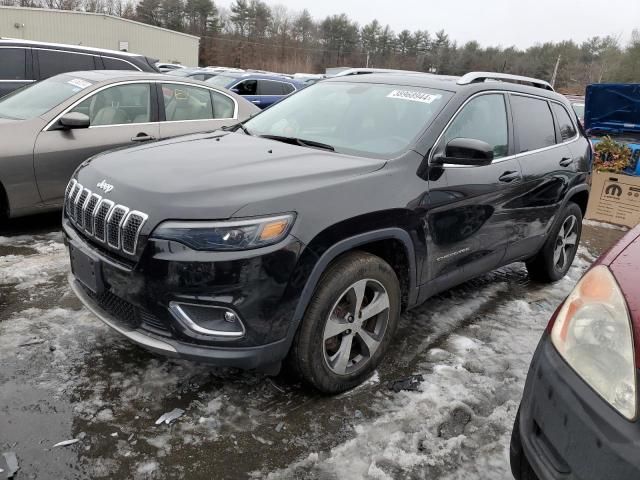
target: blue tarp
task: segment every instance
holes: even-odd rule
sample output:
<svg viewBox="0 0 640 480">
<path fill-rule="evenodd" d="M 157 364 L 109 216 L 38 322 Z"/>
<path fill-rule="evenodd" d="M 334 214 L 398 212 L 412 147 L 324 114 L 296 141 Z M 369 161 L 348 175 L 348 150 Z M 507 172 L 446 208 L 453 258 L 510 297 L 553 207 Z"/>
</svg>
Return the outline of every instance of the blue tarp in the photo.
<svg viewBox="0 0 640 480">
<path fill-rule="evenodd" d="M 599 137 L 609 135 L 617 141 L 627 144 L 632 151 L 632 166 L 624 172 L 634 175 L 640 175 L 640 116 L 640 84 L 595 84 L 587 86 L 586 90 L 584 126 L 594 145 L 599 141 Z"/>
</svg>

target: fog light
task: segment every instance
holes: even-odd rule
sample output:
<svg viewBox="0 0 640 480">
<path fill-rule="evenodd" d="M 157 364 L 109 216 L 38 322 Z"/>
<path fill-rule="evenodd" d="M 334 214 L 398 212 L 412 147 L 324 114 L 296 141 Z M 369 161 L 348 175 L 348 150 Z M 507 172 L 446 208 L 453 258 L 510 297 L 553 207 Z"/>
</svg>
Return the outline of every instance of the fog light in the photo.
<svg viewBox="0 0 640 480">
<path fill-rule="evenodd" d="M 169 309 L 173 316 L 187 328 L 192 331 L 199 334 L 212 336 L 231 337 L 237 338 L 243 336 L 245 332 L 244 325 L 236 313 L 225 307 L 197 304 L 193 304 L 177 302 L 170 302 Z"/>
</svg>

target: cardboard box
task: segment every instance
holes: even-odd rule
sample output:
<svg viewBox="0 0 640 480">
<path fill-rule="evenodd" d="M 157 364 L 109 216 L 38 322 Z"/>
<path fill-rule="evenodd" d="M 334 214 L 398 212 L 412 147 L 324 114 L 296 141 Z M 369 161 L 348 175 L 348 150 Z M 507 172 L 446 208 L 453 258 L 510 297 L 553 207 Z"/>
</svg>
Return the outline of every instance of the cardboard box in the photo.
<svg viewBox="0 0 640 480">
<path fill-rule="evenodd" d="M 593 172 L 591 190 L 585 219 L 595 220 L 633 228 L 640 223 L 640 177 L 600 172 Z"/>
</svg>

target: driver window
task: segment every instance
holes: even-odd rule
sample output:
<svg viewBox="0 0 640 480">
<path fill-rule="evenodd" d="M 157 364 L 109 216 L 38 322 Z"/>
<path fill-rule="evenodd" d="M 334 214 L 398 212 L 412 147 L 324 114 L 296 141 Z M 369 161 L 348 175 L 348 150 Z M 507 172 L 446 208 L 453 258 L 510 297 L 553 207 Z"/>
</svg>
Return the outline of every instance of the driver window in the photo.
<svg viewBox="0 0 640 480">
<path fill-rule="evenodd" d="M 473 99 L 460 111 L 444 134 L 441 146 L 443 148 L 450 141 L 456 138 L 469 138 L 484 141 L 494 148 L 494 160 L 508 155 L 508 131 L 507 116 L 504 95 L 500 94 L 486 94 Z"/>
<path fill-rule="evenodd" d="M 257 80 L 245 80 L 236 85 L 234 88 L 237 89 L 239 95 L 256 95 L 257 91 Z"/>
<path fill-rule="evenodd" d="M 151 113 L 150 102 L 150 84 L 129 84 L 111 87 L 101 91 L 83 101 L 70 111 L 78 112 L 89 116 L 91 126 L 97 126 L 118 125 L 150 122 Z"/>
</svg>

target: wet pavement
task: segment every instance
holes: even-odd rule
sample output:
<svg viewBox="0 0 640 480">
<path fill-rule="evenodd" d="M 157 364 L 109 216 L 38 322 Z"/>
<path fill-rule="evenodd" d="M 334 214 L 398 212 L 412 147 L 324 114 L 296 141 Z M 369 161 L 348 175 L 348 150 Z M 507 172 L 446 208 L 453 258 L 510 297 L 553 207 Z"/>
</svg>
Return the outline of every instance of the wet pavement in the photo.
<svg viewBox="0 0 640 480">
<path fill-rule="evenodd" d="M 200 479 L 272 478 L 329 479 L 458 478 L 509 479 L 508 440 L 531 356 L 549 317 L 594 258 L 624 234 L 622 230 L 585 225 L 579 254 L 567 277 L 552 286 L 529 282 L 523 263 L 505 267 L 436 297 L 404 315 L 387 360 L 367 383 L 337 397 L 324 397 L 283 375 L 271 378 L 255 373 L 209 367 L 155 356 L 123 340 L 83 309 L 66 284 L 67 256 L 58 227 L 59 215 L 55 214 L 9 222 L 0 229 L 0 452 L 16 452 L 20 468 L 15 478 L 60 479 L 89 478 L 177 478 Z M 411 375 L 421 375 L 424 380 L 415 391 L 393 391 L 388 383 Z M 185 411 L 174 423 L 156 425 L 157 418 L 177 407 Z M 79 439 L 69 446 L 52 447 L 59 441 Z M 0 454 L 0 468 L 6 467 Z"/>
</svg>

